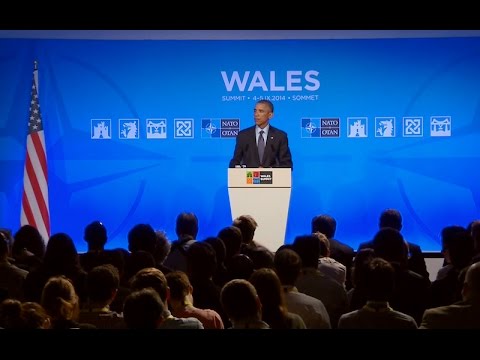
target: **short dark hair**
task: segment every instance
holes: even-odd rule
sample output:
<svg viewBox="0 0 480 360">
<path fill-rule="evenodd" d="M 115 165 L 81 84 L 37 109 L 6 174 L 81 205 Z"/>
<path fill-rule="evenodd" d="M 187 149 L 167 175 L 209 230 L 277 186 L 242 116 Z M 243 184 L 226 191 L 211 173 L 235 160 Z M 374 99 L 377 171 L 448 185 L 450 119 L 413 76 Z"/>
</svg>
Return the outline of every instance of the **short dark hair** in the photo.
<svg viewBox="0 0 480 360">
<path fill-rule="evenodd" d="M 149 252 L 153 255 L 155 251 L 157 239 L 156 236 L 155 231 L 150 224 L 138 224 L 131 228 L 128 234 L 128 249 L 132 252 L 141 250 Z"/>
<path fill-rule="evenodd" d="M 273 114 L 274 110 L 274 106 L 272 102 L 268 100 L 264 99 L 257 101 L 257 104 L 263 104 L 267 105 L 270 109 L 270 110 Z"/>
<path fill-rule="evenodd" d="M 153 267 L 140 269 L 130 280 L 130 286 L 132 290 L 138 290 L 149 287 L 153 288 L 160 296 L 163 301 L 166 301 L 168 284 L 165 276 L 162 271 Z"/>
<path fill-rule="evenodd" d="M 220 301 L 223 308 L 228 317 L 233 321 L 238 321 L 258 315 L 257 293 L 256 289 L 249 281 L 242 279 L 233 279 L 225 284 L 222 289 L 220 295 Z"/>
<path fill-rule="evenodd" d="M 403 263 L 407 259 L 408 247 L 400 231 L 394 228 L 389 227 L 385 227 L 378 230 L 373 239 L 373 244 L 375 255 L 384 259 L 388 261 L 391 261 Z"/>
<path fill-rule="evenodd" d="M 312 233 L 318 232 L 322 233 L 329 239 L 333 238 L 335 234 L 336 230 L 336 220 L 331 216 L 325 214 L 316 216 L 312 219 L 311 225 L 311 229 Z"/>
<path fill-rule="evenodd" d="M 241 230 L 243 243 L 247 244 L 251 242 L 253 240 L 255 231 L 258 225 L 254 218 L 250 215 L 242 215 L 236 218 L 235 218 L 232 225 L 237 227 Z"/>
<path fill-rule="evenodd" d="M 145 289 L 135 290 L 126 297 L 124 305 L 124 321 L 129 329 L 154 329 L 158 327 L 159 321 L 162 318 L 166 308 L 165 304 L 156 291 L 150 288 L 143 288 Z"/>
<path fill-rule="evenodd" d="M 275 252 L 274 263 L 276 272 L 283 285 L 294 285 L 296 280 L 300 273 L 302 266 L 301 257 L 292 249 L 288 248 L 284 248 Z"/>
<path fill-rule="evenodd" d="M 181 239 L 187 236 L 192 239 L 196 239 L 198 232 L 198 218 L 194 213 L 190 212 L 191 213 L 182 212 L 177 216 L 176 221 L 176 233 L 179 239 Z"/>
<path fill-rule="evenodd" d="M 402 217 L 399 211 L 395 209 L 385 209 L 381 214 L 379 220 L 379 227 L 382 228 L 388 227 L 393 228 L 399 231 L 401 231 L 402 227 Z"/>
<path fill-rule="evenodd" d="M 377 256 L 367 263 L 365 270 L 365 283 L 362 284 L 365 288 L 367 300 L 376 301 L 387 301 L 393 292 L 395 281 L 395 271 L 392 265 L 386 260 Z"/>
<path fill-rule="evenodd" d="M 94 248 L 102 247 L 106 244 L 107 240 L 107 232 L 106 228 L 102 222 L 98 221 L 94 221 L 85 227 L 84 234 L 84 238 L 87 243 Z"/>
</svg>

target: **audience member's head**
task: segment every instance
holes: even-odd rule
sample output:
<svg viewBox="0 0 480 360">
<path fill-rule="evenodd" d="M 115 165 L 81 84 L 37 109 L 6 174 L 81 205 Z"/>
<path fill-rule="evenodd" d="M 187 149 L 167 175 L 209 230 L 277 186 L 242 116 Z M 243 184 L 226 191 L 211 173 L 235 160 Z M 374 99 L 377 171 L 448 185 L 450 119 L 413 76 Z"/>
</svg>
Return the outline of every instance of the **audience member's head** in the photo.
<svg viewBox="0 0 480 360">
<path fill-rule="evenodd" d="M 12 256 L 16 259 L 23 256 L 26 251 L 31 254 L 32 254 L 41 259 L 43 259 L 45 252 L 45 241 L 39 231 L 34 226 L 28 225 L 23 225 L 14 235 L 14 242 L 12 246 Z"/>
<path fill-rule="evenodd" d="M 395 279 L 395 271 L 391 264 L 386 260 L 377 257 L 372 259 L 368 262 L 366 264 L 364 276 L 360 281 L 365 282 L 359 285 L 365 290 L 367 300 L 372 301 L 377 301 L 381 302 L 388 301 L 394 289 Z"/>
<path fill-rule="evenodd" d="M 189 240 L 196 239 L 198 232 L 198 220 L 197 216 L 193 213 L 182 212 L 177 216 L 176 221 L 176 227 L 175 231 L 179 240 Z"/>
<path fill-rule="evenodd" d="M 320 255 L 323 257 L 329 257 L 330 255 L 330 242 L 327 236 L 324 234 L 320 232 L 316 232 L 312 234 L 312 235 L 318 238 L 320 242 Z"/>
<path fill-rule="evenodd" d="M 213 248 L 215 252 L 216 256 L 216 260 L 217 266 L 221 264 L 222 265 L 223 265 L 226 257 L 226 248 L 224 243 L 223 240 L 218 237 L 207 237 L 203 242 L 210 244 Z"/>
<path fill-rule="evenodd" d="M 402 229 L 402 217 L 399 211 L 395 209 L 386 209 L 380 214 L 379 221 L 379 229 L 387 227 L 393 228 L 399 231 L 403 230 Z"/>
<path fill-rule="evenodd" d="M 462 295 L 464 300 L 469 301 L 473 301 L 477 304 L 480 300 L 480 261 L 469 266 L 468 270 L 467 270 L 462 291 Z"/>
<path fill-rule="evenodd" d="M 244 254 L 235 254 L 232 258 L 228 265 L 227 270 L 227 275 L 229 279 L 243 279 L 248 280 L 254 271 L 254 264 L 250 257 Z"/>
<path fill-rule="evenodd" d="M 242 242 L 242 234 L 239 228 L 235 226 L 229 226 L 220 230 L 217 236 L 223 241 L 226 249 L 226 261 L 228 262 L 234 255 L 239 254 Z"/>
<path fill-rule="evenodd" d="M 250 283 L 255 287 L 262 306 L 262 319 L 273 328 L 286 328 L 285 318 L 287 311 L 281 283 L 280 280 L 274 270 L 269 268 L 262 268 L 255 271 L 250 278 Z"/>
<path fill-rule="evenodd" d="M 182 271 L 173 271 L 166 275 L 167 282 L 170 290 L 170 300 L 180 302 L 184 302 L 189 295 L 193 293 L 193 288 L 191 284 L 187 275 Z"/>
<path fill-rule="evenodd" d="M 128 280 L 129 279 L 142 269 L 147 268 L 156 267 L 155 260 L 152 254 L 146 251 L 139 250 L 130 254 L 127 259 L 125 265 L 124 279 Z"/>
<path fill-rule="evenodd" d="M 209 243 L 205 242 L 200 242 L 196 241 L 188 248 L 186 252 L 187 268 L 187 273 L 191 280 L 192 278 L 201 279 L 211 279 L 216 271 L 217 265 L 216 254 L 214 249 Z"/>
<path fill-rule="evenodd" d="M 130 253 L 129 251 L 123 248 L 117 248 L 110 250 L 110 254 L 108 263 L 109 263 L 115 266 L 119 272 L 120 278 L 122 282 L 122 278 L 125 276 L 125 271 L 126 263 L 131 254 Z"/>
<path fill-rule="evenodd" d="M 74 269 L 79 269 L 80 267 L 78 253 L 72 238 L 67 233 L 56 233 L 49 238 L 44 258 L 44 263 L 52 273 L 59 274 L 65 274 L 69 273 Z"/>
<path fill-rule="evenodd" d="M 474 248 L 475 254 L 480 254 L 480 220 L 474 220 L 469 224 L 470 232 L 471 235 L 473 239 L 474 244 Z"/>
<path fill-rule="evenodd" d="M 285 248 L 280 250 L 275 253 L 274 262 L 275 270 L 282 284 L 286 286 L 294 286 L 295 282 L 300 274 L 302 266 L 301 259 L 297 252 L 289 248 Z"/>
<path fill-rule="evenodd" d="M 365 248 L 359 250 L 356 255 L 352 267 L 352 271 L 351 275 L 352 279 L 352 284 L 356 287 L 366 282 L 362 279 L 364 279 L 366 271 L 367 265 L 375 256 L 375 252 L 373 248 Z"/>
<path fill-rule="evenodd" d="M 233 226 L 235 226 L 239 228 L 242 234 L 242 240 L 244 244 L 248 244 L 252 242 L 254 237 L 255 231 L 258 226 L 258 225 L 254 218 L 250 215 L 242 215 L 233 220 Z"/>
<path fill-rule="evenodd" d="M 144 288 L 133 292 L 126 297 L 123 310 L 124 320 L 128 329 L 157 329 L 163 319 L 163 314 L 167 308 L 157 292 L 151 288 Z"/>
<path fill-rule="evenodd" d="M 79 299 L 75 291 L 75 289 L 71 281 L 64 275 L 52 277 L 48 280 L 43 289 L 41 297 L 41 304 L 52 319 L 60 321 L 65 320 L 77 320 L 79 313 Z"/>
<path fill-rule="evenodd" d="M 225 284 L 221 291 L 220 297 L 222 306 L 229 319 L 230 319 L 233 325 L 238 322 L 252 321 L 261 319 L 261 303 L 258 297 L 256 289 L 249 281 L 242 279 L 234 279 Z"/>
<path fill-rule="evenodd" d="M 119 288 L 120 280 L 118 269 L 114 266 L 110 264 L 106 264 L 104 265 L 96 266 L 87 274 L 87 291 L 90 302 L 94 304 L 99 304 L 104 306 L 110 304 L 113 300 Z"/>
<path fill-rule="evenodd" d="M 474 246 L 473 239 L 467 229 L 461 226 L 453 225 L 455 226 L 448 226 L 442 229 L 441 235 L 442 239 L 442 252 L 447 262 L 454 266 L 456 269 L 460 270 L 471 263 L 474 252 Z"/>
<path fill-rule="evenodd" d="M 294 250 L 297 252 L 301 259 L 303 267 L 316 268 L 318 267 L 318 260 L 320 256 L 320 241 L 317 236 L 311 235 L 304 235 L 298 236 L 294 239 L 293 246 Z"/>
<path fill-rule="evenodd" d="M 9 229 L 0 229 L 0 240 L 3 244 L 0 245 L 3 249 L 0 249 L 0 259 L 3 255 L 6 259 L 7 258 L 11 256 L 13 241 L 14 243 L 14 239 Z M 3 246 L 6 246 L 6 252 L 3 248 Z"/>
<path fill-rule="evenodd" d="M 254 271 L 249 280 L 252 285 L 254 286 L 261 301 L 263 307 L 267 306 L 284 306 L 283 301 L 281 289 L 281 283 L 276 272 L 272 269 L 266 268 L 262 268 Z"/>
<path fill-rule="evenodd" d="M 156 238 L 156 245 L 154 257 L 157 264 L 162 264 L 168 255 L 170 251 L 171 247 L 171 245 L 167 237 L 167 235 L 165 231 L 161 230 L 157 230 L 156 232 L 155 230 Z"/>
<path fill-rule="evenodd" d="M 9 252 L 9 242 L 7 238 L 3 232 L 0 232 L 0 259 L 5 260 L 8 258 Z"/>
<path fill-rule="evenodd" d="M 388 227 L 384 227 L 379 230 L 375 235 L 373 241 L 373 246 L 376 256 L 380 257 L 392 263 L 397 263 L 403 266 L 406 266 L 408 258 L 408 246 L 399 230 L 392 228 Z"/>
<path fill-rule="evenodd" d="M 105 245 L 107 241 L 107 232 L 106 228 L 102 222 L 98 221 L 94 221 L 86 226 L 84 230 L 84 240 L 87 242 L 89 251 L 99 250 L 103 250 Z"/>
<path fill-rule="evenodd" d="M 319 232 L 324 234 L 328 239 L 332 239 L 335 235 L 336 229 L 337 224 L 335 219 L 329 215 L 324 214 L 322 215 L 316 216 L 312 219 L 311 226 L 311 232 L 314 233 Z"/>
<path fill-rule="evenodd" d="M 129 231 L 128 236 L 128 248 L 131 253 L 142 250 L 154 255 L 157 242 L 155 231 L 150 224 L 137 224 Z"/>
<path fill-rule="evenodd" d="M 0 304 L 0 327 L 8 329 L 47 329 L 51 327 L 50 318 L 43 307 L 39 304 L 35 302 L 26 302 L 22 303 L 18 300 L 11 299 L 7 299 Z"/>
<path fill-rule="evenodd" d="M 145 268 L 137 272 L 130 280 L 130 286 L 132 290 L 138 290 L 150 287 L 157 291 L 161 298 L 164 303 L 167 303 L 169 292 L 168 284 L 165 276 L 162 271 L 153 267 Z"/>
<path fill-rule="evenodd" d="M 294 250 L 293 244 L 283 244 L 277 248 L 276 252 L 278 252 L 285 249 L 289 249 Z"/>
</svg>

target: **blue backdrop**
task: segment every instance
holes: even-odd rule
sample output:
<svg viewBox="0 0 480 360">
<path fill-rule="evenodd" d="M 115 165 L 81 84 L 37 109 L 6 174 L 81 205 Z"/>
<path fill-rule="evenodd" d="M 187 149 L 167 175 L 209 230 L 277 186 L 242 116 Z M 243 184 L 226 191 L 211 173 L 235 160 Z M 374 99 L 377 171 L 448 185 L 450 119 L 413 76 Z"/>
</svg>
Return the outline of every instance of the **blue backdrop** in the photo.
<svg viewBox="0 0 480 360">
<path fill-rule="evenodd" d="M 16 230 L 19 226 L 26 134 L 33 61 L 39 61 L 39 91 L 47 148 L 52 233 L 63 231 L 71 235 L 80 251 L 86 250 L 82 230 L 87 223 L 99 218 L 107 226 L 110 239 L 107 247 L 127 246 L 126 235 L 133 225 L 142 222 L 167 231 L 169 239 L 174 239 L 175 216 L 182 211 L 194 211 L 199 217 L 199 239 L 216 234 L 219 229 L 231 223 L 227 187 L 227 166 L 233 152 L 236 132 L 253 124 L 253 110 L 256 99 L 269 98 L 276 105 L 272 124 L 288 132 L 294 164 L 292 195 L 285 242 L 290 243 L 296 235 L 310 232 L 310 220 L 315 214 L 328 213 L 338 220 L 337 238 L 356 248 L 359 242 L 369 240 L 376 231 L 379 212 L 388 207 L 398 208 L 404 216 L 404 236 L 427 251 L 440 251 L 440 229 L 451 224 L 466 225 L 478 216 L 480 171 L 477 164 L 479 153 L 480 38 L 431 39 L 180 41 L 0 40 L 0 161 L 3 171 L 0 180 L 0 226 Z"/>
</svg>

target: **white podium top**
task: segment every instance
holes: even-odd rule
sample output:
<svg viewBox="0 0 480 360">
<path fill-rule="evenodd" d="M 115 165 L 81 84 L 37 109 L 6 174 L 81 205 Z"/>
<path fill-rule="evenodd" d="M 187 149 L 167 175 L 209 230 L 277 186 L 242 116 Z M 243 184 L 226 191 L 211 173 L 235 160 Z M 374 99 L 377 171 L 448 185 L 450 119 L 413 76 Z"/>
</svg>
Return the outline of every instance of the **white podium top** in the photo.
<svg viewBox="0 0 480 360">
<path fill-rule="evenodd" d="M 228 168 L 228 188 L 252 188 L 257 187 L 266 188 L 264 187 L 273 188 L 291 188 L 291 168 Z"/>
</svg>

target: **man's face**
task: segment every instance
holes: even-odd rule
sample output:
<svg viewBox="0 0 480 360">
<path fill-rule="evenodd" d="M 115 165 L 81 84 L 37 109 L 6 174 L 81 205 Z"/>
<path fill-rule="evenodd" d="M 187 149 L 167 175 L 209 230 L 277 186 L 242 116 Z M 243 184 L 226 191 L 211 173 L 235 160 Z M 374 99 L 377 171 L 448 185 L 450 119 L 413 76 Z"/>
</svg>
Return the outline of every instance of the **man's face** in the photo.
<svg viewBox="0 0 480 360">
<path fill-rule="evenodd" d="M 260 128 L 264 128 L 268 123 L 271 118 L 272 118 L 273 114 L 270 110 L 267 104 L 259 103 L 255 105 L 254 112 L 254 118 L 256 125 L 260 127 Z"/>
</svg>

